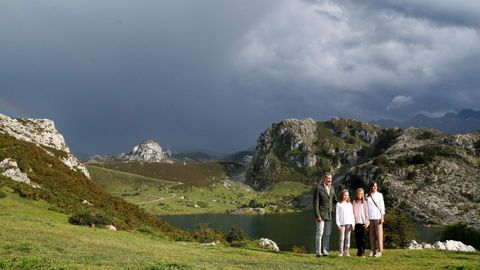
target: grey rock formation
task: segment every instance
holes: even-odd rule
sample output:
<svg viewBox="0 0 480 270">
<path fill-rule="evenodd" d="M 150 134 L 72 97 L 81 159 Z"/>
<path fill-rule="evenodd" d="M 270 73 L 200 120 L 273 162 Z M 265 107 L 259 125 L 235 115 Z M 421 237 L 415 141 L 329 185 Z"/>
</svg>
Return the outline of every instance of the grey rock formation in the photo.
<svg viewBox="0 0 480 270">
<path fill-rule="evenodd" d="M 146 140 L 135 146 L 131 152 L 123 156 L 126 160 L 131 161 L 159 162 L 165 162 L 169 160 L 170 153 L 163 150 L 161 146 L 156 142 L 152 140 Z"/>
<path fill-rule="evenodd" d="M 267 238 L 262 238 L 258 240 L 258 245 L 263 248 L 275 251 L 275 252 L 279 252 L 281 250 L 278 247 L 278 246 L 274 241 Z"/>
<path fill-rule="evenodd" d="M 123 153 L 118 155 L 110 156 L 101 156 L 97 155 L 89 158 L 86 163 L 105 162 L 127 162 L 136 161 L 147 162 L 151 162 L 174 163 L 171 159 L 172 153 L 170 150 L 166 150 L 161 147 L 158 143 L 152 140 L 146 140 L 135 146 L 131 149 L 133 150 L 126 154 Z"/>
<path fill-rule="evenodd" d="M 448 240 L 444 242 L 438 241 L 432 244 L 424 243 L 418 243 L 414 240 L 413 240 L 408 243 L 406 248 L 409 249 L 435 249 L 451 251 L 473 252 L 476 252 L 475 248 L 469 245 L 464 244 L 460 241 L 450 240 Z"/>
<path fill-rule="evenodd" d="M 7 134 L 17 139 L 34 143 L 39 146 L 52 156 L 55 156 L 45 147 L 50 147 L 65 152 L 67 156 L 59 158 L 59 159 L 70 168 L 75 171 L 79 171 L 89 178 L 90 178 L 88 171 L 85 166 L 81 164 L 77 158 L 71 154 L 69 149 L 66 145 L 63 136 L 55 127 L 54 122 L 48 119 L 16 119 L 0 114 L 0 132 Z"/>
<path fill-rule="evenodd" d="M 480 133 L 473 133 L 458 135 L 452 135 L 430 129 L 409 128 L 405 130 L 397 129 L 388 129 L 349 119 L 335 118 L 326 122 L 316 122 L 310 119 L 302 120 L 288 120 L 273 125 L 260 136 L 248 178 L 249 183 L 254 187 L 261 188 L 280 181 L 299 181 L 312 184 L 318 181 L 325 170 L 334 172 L 335 177 L 334 184 L 338 187 L 346 187 L 352 189 L 359 187 L 366 187 L 370 181 L 375 180 L 380 183 L 380 191 L 385 193 L 387 207 L 398 207 L 409 213 L 412 217 L 421 222 L 446 225 L 462 221 L 474 227 L 480 227 L 480 211 L 478 195 L 480 191 Z"/>
<path fill-rule="evenodd" d="M 40 187 L 36 184 L 32 183 L 27 174 L 22 172 L 21 171 L 18 167 L 17 162 L 11 158 L 7 158 L 0 162 L 0 172 L 5 176 L 10 178 L 15 181 L 24 183 L 32 186 L 36 188 Z"/>
</svg>

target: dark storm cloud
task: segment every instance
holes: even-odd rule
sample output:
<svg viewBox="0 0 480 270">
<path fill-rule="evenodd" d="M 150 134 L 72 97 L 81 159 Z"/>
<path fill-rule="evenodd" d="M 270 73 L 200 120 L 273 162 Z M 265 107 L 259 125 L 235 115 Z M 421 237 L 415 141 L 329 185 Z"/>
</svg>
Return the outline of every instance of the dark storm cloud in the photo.
<svg viewBox="0 0 480 270">
<path fill-rule="evenodd" d="M 462 1 L 456 6 L 441 0 L 435 7 L 430 3 L 419 4 L 415 1 L 313 1 L 288 1 L 266 18 L 245 36 L 236 64 L 245 81 L 275 81 L 291 86 L 278 89 L 271 89 L 272 94 L 278 92 L 304 97 L 309 103 L 300 104 L 306 111 L 305 104 L 323 113 L 329 112 L 369 119 L 383 115 L 396 118 L 409 117 L 408 113 L 423 111 L 431 112 L 457 109 L 466 106 L 478 108 L 478 104 L 473 101 L 480 82 L 476 75 L 479 71 L 480 39 L 475 21 L 461 19 L 462 12 L 470 7 L 469 13 L 478 14 L 478 3 Z M 438 102 L 433 104 L 429 102 L 416 102 L 417 99 L 424 101 L 433 96 Z M 461 90 L 467 98 L 458 99 L 455 94 Z M 449 17 L 444 21 L 440 21 L 442 16 Z M 403 98 L 409 102 L 400 102 Z"/>
<path fill-rule="evenodd" d="M 59 1 L 4 1 L 0 3 L 0 25 L 5 26 L 0 28 L 0 112 L 15 116 L 46 117 L 54 119 L 74 151 L 88 154 L 126 151 L 141 139 L 153 138 L 172 149 L 208 149 L 221 152 L 231 152 L 253 145 L 258 135 L 273 122 L 292 117 L 311 117 L 324 120 L 336 115 L 369 121 L 382 116 L 403 119 L 421 111 L 433 115 L 466 107 L 479 109 L 478 78 L 480 50 L 480 5 L 475 1 L 420 1 L 374 0 L 343 1 L 301 0 L 227 1 L 219 0 L 197 1 Z"/>
</svg>

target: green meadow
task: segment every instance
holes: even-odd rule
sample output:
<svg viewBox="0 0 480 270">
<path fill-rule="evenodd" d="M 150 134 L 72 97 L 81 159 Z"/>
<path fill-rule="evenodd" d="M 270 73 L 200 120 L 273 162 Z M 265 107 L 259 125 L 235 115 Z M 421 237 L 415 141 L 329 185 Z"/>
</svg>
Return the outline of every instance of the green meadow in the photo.
<svg viewBox="0 0 480 270">
<path fill-rule="evenodd" d="M 174 177 L 174 172 L 170 172 L 170 178 L 164 178 L 160 179 L 138 175 L 132 173 L 112 170 L 106 168 L 88 165 L 88 169 L 94 182 L 103 189 L 113 195 L 122 197 L 129 202 L 135 204 L 152 213 L 159 214 L 172 214 L 224 213 L 245 206 L 262 207 L 270 205 L 270 207 L 265 207 L 266 212 L 289 212 L 294 211 L 295 207 L 291 205 L 291 201 L 302 195 L 311 193 L 311 187 L 297 182 L 281 182 L 263 191 L 255 191 L 249 186 L 237 181 L 214 181 L 218 172 L 211 175 L 210 181 L 202 171 L 198 171 L 196 176 L 192 168 L 188 176 L 178 174 Z M 196 177 L 206 177 L 203 181 L 204 185 L 189 185 L 188 183 L 194 182 Z M 187 183 L 171 181 L 173 179 L 182 179 Z M 207 167 L 221 169 L 210 163 Z M 161 167 L 172 164 L 155 164 Z M 132 169 L 132 171 L 139 171 L 139 169 Z M 126 163 L 122 166 L 131 166 Z"/>
<path fill-rule="evenodd" d="M 5 186 L 2 190 L 7 196 L 0 199 L 0 269 L 341 269 L 480 269 L 480 254 L 429 250 L 385 250 L 383 258 L 337 258 L 335 251 L 329 258 L 317 258 L 312 254 L 300 254 L 284 251 L 277 253 L 257 248 L 244 249 L 222 246 L 204 246 L 194 242 L 172 242 L 160 237 L 135 231 L 110 231 L 105 229 L 71 225 L 67 222 L 68 216 L 49 210 L 49 203 L 21 198 Z"/>
</svg>

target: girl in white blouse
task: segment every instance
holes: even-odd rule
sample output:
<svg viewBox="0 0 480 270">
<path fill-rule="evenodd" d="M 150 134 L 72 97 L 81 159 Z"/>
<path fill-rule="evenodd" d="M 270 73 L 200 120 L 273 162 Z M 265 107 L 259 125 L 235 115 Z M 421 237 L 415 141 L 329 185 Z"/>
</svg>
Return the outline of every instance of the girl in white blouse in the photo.
<svg viewBox="0 0 480 270">
<path fill-rule="evenodd" d="M 370 221 L 370 241 L 371 251 L 370 256 L 377 257 L 381 257 L 383 249 L 383 227 L 385 211 L 385 208 L 383 196 L 380 192 L 377 191 L 377 182 L 371 182 L 368 189 L 367 201 L 368 209 L 368 213 Z"/>
<path fill-rule="evenodd" d="M 350 202 L 348 190 L 344 189 L 340 191 L 339 201 L 336 206 L 336 223 L 339 230 L 339 248 L 340 252 L 338 256 L 350 256 L 349 252 L 350 244 L 350 237 L 351 233 L 354 228 L 355 222 L 352 205 Z"/>
</svg>

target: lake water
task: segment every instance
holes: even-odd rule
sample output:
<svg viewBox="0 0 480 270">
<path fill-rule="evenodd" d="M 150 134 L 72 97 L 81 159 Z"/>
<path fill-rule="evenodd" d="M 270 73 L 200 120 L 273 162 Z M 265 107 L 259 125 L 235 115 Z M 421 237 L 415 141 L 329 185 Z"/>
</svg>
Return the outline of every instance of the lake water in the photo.
<svg viewBox="0 0 480 270">
<path fill-rule="evenodd" d="M 160 218 L 165 221 L 180 228 L 191 231 L 194 230 L 196 225 L 200 223 L 208 223 L 210 227 L 219 229 L 227 233 L 233 225 L 234 225 L 244 230 L 251 238 L 256 239 L 264 237 L 271 239 L 276 242 L 281 250 L 290 250 L 294 246 L 303 246 L 307 247 L 308 251 L 313 253 L 315 249 L 314 245 L 315 223 L 312 212 L 298 212 L 300 213 L 282 214 L 249 215 L 213 214 L 180 215 L 162 216 Z M 425 227 L 421 225 L 416 225 L 416 240 L 432 243 L 439 240 L 442 227 Z M 333 223 L 330 245 L 333 250 L 338 249 L 338 231 Z M 352 247 L 354 247 L 354 236 L 352 232 Z"/>
</svg>

